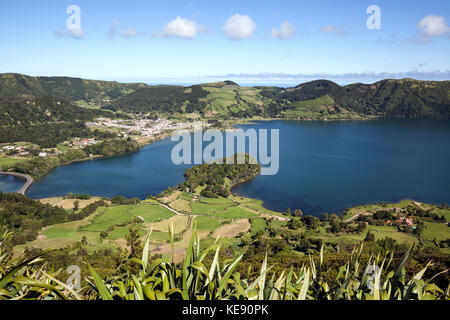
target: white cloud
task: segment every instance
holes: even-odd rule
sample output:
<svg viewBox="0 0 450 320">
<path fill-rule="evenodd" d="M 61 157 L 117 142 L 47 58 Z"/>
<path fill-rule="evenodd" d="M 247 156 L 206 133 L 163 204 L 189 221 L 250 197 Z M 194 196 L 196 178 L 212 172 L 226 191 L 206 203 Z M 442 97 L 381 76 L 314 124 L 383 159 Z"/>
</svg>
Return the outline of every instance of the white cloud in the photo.
<svg viewBox="0 0 450 320">
<path fill-rule="evenodd" d="M 276 28 L 272 28 L 271 34 L 273 38 L 284 39 L 286 39 L 293 38 L 295 34 L 296 28 L 290 22 L 286 21 L 287 22 L 283 22 L 279 30 Z"/>
<path fill-rule="evenodd" d="M 244 15 L 236 14 L 231 17 L 227 20 L 225 24 L 222 28 L 223 31 L 226 36 L 233 40 L 241 40 L 251 38 L 253 34 L 256 29 L 256 24 L 248 15 Z"/>
<path fill-rule="evenodd" d="M 121 36 L 127 39 L 130 39 L 135 37 L 139 35 L 139 33 L 134 29 L 132 27 L 121 32 Z"/>
<path fill-rule="evenodd" d="M 428 42 L 431 37 L 440 36 L 450 34 L 450 27 L 446 25 L 446 21 L 445 21 L 444 17 L 435 15 L 429 15 L 419 21 L 418 26 L 421 33 L 420 37 L 423 42 Z"/>
<path fill-rule="evenodd" d="M 346 31 L 345 28 L 337 26 L 328 25 L 321 28 L 321 32 L 328 34 L 333 34 L 337 36 L 347 36 L 349 33 L 349 31 Z"/>
<path fill-rule="evenodd" d="M 170 21 L 163 29 L 162 31 L 153 34 L 154 37 L 174 37 L 184 39 L 192 39 L 196 36 L 198 29 L 195 21 L 187 19 L 182 18 L 177 16 L 174 20 Z"/>
</svg>

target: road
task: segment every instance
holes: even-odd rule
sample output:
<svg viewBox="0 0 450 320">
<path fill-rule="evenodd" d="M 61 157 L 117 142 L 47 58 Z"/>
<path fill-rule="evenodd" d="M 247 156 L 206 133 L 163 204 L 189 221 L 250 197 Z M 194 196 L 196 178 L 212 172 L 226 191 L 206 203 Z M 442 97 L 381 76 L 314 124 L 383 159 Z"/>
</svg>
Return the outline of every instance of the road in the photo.
<svg viewBox="0 0 450 320">
<path fill-rule="evenodd" d="M 34 181 L 32 177 L 24 174 L 10 172 L 6 172 L 0 171 L 0 174 L 3 175 L 13 176 L 20 179 L 25 181 L 25 183 L 21 189 L 16 192 L 17 193 L 24 195 L 28 189 Z"/>
<path fill-rule="evenodd" d="M 343 221 L 343 222 L 348 223 L 356 219 L 361 215 L 365 213 L 368 213 L 367 210 L 363 210 L 365 211 L 362 211 L 351 217 Z"/>
</svg>

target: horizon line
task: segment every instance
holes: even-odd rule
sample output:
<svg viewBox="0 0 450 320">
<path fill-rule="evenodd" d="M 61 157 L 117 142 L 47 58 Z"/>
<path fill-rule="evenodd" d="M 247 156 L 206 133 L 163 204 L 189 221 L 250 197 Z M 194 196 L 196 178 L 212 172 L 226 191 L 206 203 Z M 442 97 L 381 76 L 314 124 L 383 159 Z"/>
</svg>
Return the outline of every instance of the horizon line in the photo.
<svg viewBox="0 0 450 320">
<path fill-rule="evenodd" d="M 325 73 L 303 74 L 273 73 L 268 72 L 254 73 L 231 73 L 223 75 L 190 76 L 142 77 L 97 77 L 74 75 L 35 75 L 16 72 L 3 72 L 0 74 L 16 74 L 34 77 L 61 77 L 78 78 L 87 80 L 102 81 L 115 81 L 121 83 L 142 83 L 150 85 L 195 85 L 227 81 L 232 81 L 241 86 L 260 86 L 283 85 L 294 86 L 312 81 L 325 80 L 334 82 L 340 85 L 346 85 L 359 83 L 368 84 L 373 84 L 380 81 L 392 79 L 394 80 L 411 79 L 422 81 L 450 81 L 450 70 L 445 71 L 416 71 L 392 73 L 386 72 L 377 73 L 368 71 L 359 73 L 347 73 L 337 74 Z"/>
</svg>

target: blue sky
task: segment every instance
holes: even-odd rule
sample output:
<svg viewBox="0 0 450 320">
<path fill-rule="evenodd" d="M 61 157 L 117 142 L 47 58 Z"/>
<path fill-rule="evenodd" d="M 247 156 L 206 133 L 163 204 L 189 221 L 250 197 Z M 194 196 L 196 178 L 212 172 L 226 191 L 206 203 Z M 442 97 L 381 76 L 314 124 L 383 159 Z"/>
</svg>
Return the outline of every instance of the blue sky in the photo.
<svg viewBox="0 0 450 320">
<path fill-rule="evenodd" d="M 14 72 L 35 75 L 64 75 L 95 79 L 119 80 L 123 81 L 142 80 L 149 82 L 193 82 L 222 77 L 253 82 L 297 81 L 303 78 L 323 78 L 338 79 L 342 82 L 363 81 L 369 82 L 381 77 L 410 76 L 425 78 L 448 79 L 450 67 L 450 1 L 354 0 L 331 1 L 327 0 L 306 1 L 294 0 L 225 1 L 199 0 L 186 1 L 176 0 L 161 1 L 45 0 L 39 1 L 17 0 L 2 0 L 0 6 L 0 33 L 3 45 L 0 51 L 0 72 Z M 65 12 L 70 5 L 78 5 L 81 11 L 81 29 L 74 33 L 66 28 L 66 21 L 70 15 Z M 369 30 L 366 25 L 368 5 L 378 5 L 381 10 L 381 30 Z"/>
</svg>

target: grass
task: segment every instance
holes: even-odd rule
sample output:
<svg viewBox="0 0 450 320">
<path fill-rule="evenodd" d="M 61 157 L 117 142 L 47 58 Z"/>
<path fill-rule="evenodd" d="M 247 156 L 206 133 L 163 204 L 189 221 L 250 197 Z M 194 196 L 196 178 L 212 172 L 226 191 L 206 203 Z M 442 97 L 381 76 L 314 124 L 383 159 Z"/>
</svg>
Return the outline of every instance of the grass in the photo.
<svg viewBox="0 0 450 320">
<path fill-rule="evenodd" d="M 444 240 L 449 239 L 450 235 L 450 228 L 446 226 L 446 225 L 442 223 L 430 222 L 425 221 L 424 224 L 425 224 L 425 228 L 423 230 L 421 234 L 422 238 L 426 239 L 427 240 L 433 240 L 440 241 Z"/>
<path fill-rule="evenodd" d="M 191 207 L 192 207 L 192 214 L 195 215 L 213 215 L 222 212 L 228 208 L 232 206 L 232 204 L 228 203 L 220 203 L 216 204 L 206 203 L 202 202 L 194 202 Z"/>
<path fill-rule="evenodd" d="M 87 232 L 79 231 L 81 227 L 90 223 L 98 212 L 106 208 L 102 207 L 97 210 L 97 212 L 81 220 L 57 224 L 50 226 L 35 240 L 22 245 L 18 245 L 14 247 L 14 255 L 16 256 L 23 252 L 26 247 L 31 247 L 45 249 L 43 250 L 58 248 L 70 245 L 77 241 L 82 240 L 83 236 L 87 236 L 88 242 L 96 245 L 100 244 L 98 234 L 94 232 Z"/>
<path fill-rule="evenodd" d="M 195 196 L 193 194 L 185 192 L 183 192 L 180 197 L 181 199 L 189 201 L 193 200 Z"/>
<path fill-rule="evenodd" d="M 170 218 L 159 222 L 158 222 L 147 224 L 147 230 L 160 231 L 164 232 L 168 231 L 168 226 L 172 224 L 173 224 L 174 230 L 175 233 L 179 233 L 186 229 L 188 220 L 188 216 L 176 215 L 175 215 Z"/>
<path fill-rule="evenodd" d="M 396 227 L 386 226 L 370 226 L 370 230 L 374 233 L 375 237 L 375 240 L 383 239 L 384 238 L 389 237 L 395 240 L 399 243 L 401 244 L 405 243 L 410 244 L 417 241 L 417 238 L 413 235 L 409 233 L 399 232 L 398 232 Z"/>
<path fill-rule="evenodd" d="M 9 157 L 0 157 L 0 170 L 4 170 L 13 167 L 18 164 L 26 161 L 30 159 L 29 158 L 25 158 Z"/>
<path fill-rule="evenodd" d="M 264 231 L 266 229 L 267 225 L 266 221 L 264 219 L 254 218 L 256 219 L 251 219 L 251 235 L 254 235 L 260 231 Z"/>
<path fill-rule="evenodd" d="M 114 240 L 121 239 L 125 239 L 129 229 L 128 225 L 127 227 L 124 227 L 116 228 L 108 234 L 108 238 Z M 145 236 L 147 233 L 147 231 L 143 229 L 139 229 L 139 233 L 141 236 Z"/>
<path fill-rule="evenodd" d="M 336 109 L 334 108 L 335 102 L 329 95 L 325 95 L 316 99 L 310 100 L 299 101 L 294 104 L 292 109 L 289 109 L 284 112 L 284 115 L 288 118 L 305 118 L 326 119 L 331 120 L 354 119 L 358 119 L 362 117 L 359 114 L 346 111 L 341 113 L 336 113 Z"/>
<path fill-rule="evenodd" d="M 59 143 L 61 144 L 58 144 L 56 148 L 60 151 L 66 151 L 72 149 L 69 146 L 63 143 Z"/>
<path fill-rule="evenodd" d="M 222 85 L 221 86 L 209 85 L 202 86 L 204 87 L 202 88 L 210 93 L 206 97 L 201 99 L 202 101 L 206 102 L 208 110 L 211 114 L 228 115 L 231 111 L 236 113 L 249 107 L 249 104 L 263 105 L 266 99 L 259 95 L 259 90 L 251 87 L 243 88 L 238 88 L 232 85 Z M 240 102 L 238 102 L 238 94 Z"/>
<path fill-rule="evenodd" d="M 126 206 L 115 206 L 111 207 L 104 213 L 99 215 L 94 219 L 92 223 L 82 228 L 82 230 L 87 231 L 93 231 L 100 232 L 108 229 L 109 227 L 128 222 L 133 218 L 128 215 L 128 210 L 134 207 L 131 205 Z"/>
<path fill-rule="evenodd" d="M 235 206 L 227 209 L 223 212 L 216 214 L 216 216 L 221 218 L 228 219 L 232 219 L 249 218 L 258 217 L 258 215 L 257 214 L 244 209 L 245 208 Z"/>
<path fill-rule="evenodd" d="M 142 205 L 137 207 L 130 210 L 129 212 L 133 217 L 140 216 L 144 219 L 145 223 L 155 222 L 170 218 L 170 217 L 174 215 L 173 212 L 167 209 L 157 205 Z"/>
<path fill-rule="evenodd" d="M 79 209 L 83 209 L 90 204 L 103 199 L 100 197 L 93 197 L 88 200 L 66 199 L 62 197 L 54 197 L 50 198 L 44 198 L 39 200 L 41 203 L 48 204 L 60 206 L 67 211 L 73 209 L 75 201 L 78 201 L 79 205 Z"/>
<path fill-rule="evenodd" d="M 97 216 L 91 224 L 81 228 L 85 231 L 95 231 L 100 232 L 106 230 L 110 227 L 119 225 L 126 224 L 132 221 L 134 217 L 141 216 L 144 220 L 145 223 L 155 222 L 169 218 L 174 215 L 171 211 L 156 205 L 141 205 L 139 206 L 128 205 L 124 206 L 115 206 L 111 207 L 104 213 Z"/>
<path fill-rule="evenodd" d="M 196 218 L 197 224 L 197 229 L 200 230 L 213 231 L 220 226 L 223 222 L 224 221 L 216 217 L 205 216 L 201 216 Z"/>
<path fill-rule="evenodd" d="M 174 201 L 178 199 L 178 198 L 181 194 L 181 191 L 176 191 L 160 199 L 161 201 L 165 203 L 169 203 Z"/>
<path fill-rule="evenodd" d="M 305 235 L 312 238 L 319 238 L 327 242 L 338 244 L 342 246 L 353 244 L 357 244 L 361 242 L 365 238 L 368 231 L 366 231 L 360 234 L 339 234 L 339 235 L 327 233 L 325 229 L 322 227 L 312 231 L 307 231 Z M 382 239 L 387 237 L 391 238 L 395 240 L 400 244 L 411 244 L 418 241 L 416 237 L 410 233 L 406 233 L 397 231 L 396 227 L 388 226 L 369 226 L 369 230 L 374 234 L 376 240 Z"/>
<path fill-rule="evenodd" d="M 239 246 L 240 242 L 240 240 L 236 238 L 221 238 L 223 237 L 219 238 L 218 243 L 224 248 L 232 246 L 233 252 L 237 255 L 243 252 L 243 248 Z M 216 241 L 217 240 L 213 237 L 207 237 L 200 242 L 201 248 L 202 250 L 207 248 L 213 245 Z"/>
<path fill-rule="evenodd" d="M 150 237 L 150 242 L 155 243 L 164 243 L 169 241 L 169 236 L 168 232 L 152 232 L 151 236 Z"/>
<path fill-rule="evenodd" d="M 313 111 L 320 112 L 323 106 L 331 106 L 335 104 L 334 100 L 328 95 L 326 95 L 313 100 L 308 100 L 300 101 L 295 103 L 295 106 L 300 107 L 302 107 L 310 109 Z"/>
<path fill-rule="evenodd" d="M 179 211 L 186 212 L 191 212 L 190 202 L 186 200 L 180 199 L 179 199 L 170 203 L 169 206 L 174 209 Z"/>
<path fill-rule="evenodd" d="M 234 202 L 231 200 L 227 198 L 204 198 L 200 201 L 203 203 L 212 204 L 223 204 L 234 205 Z"/>
<path fill-rule="evenodd" d="M 397 203 L 377 204 L 371 204 L 358 206 L 348 209 L 346 213 L 342 216 L 343 220 L 344 220 L 348 219 L 361 212 L 374 212 L 380 209 L 395 208 L 405 208 L 409 206 L 415 206 L 414 201 L 412 200 L 403 200 Z"/>
</svg>

